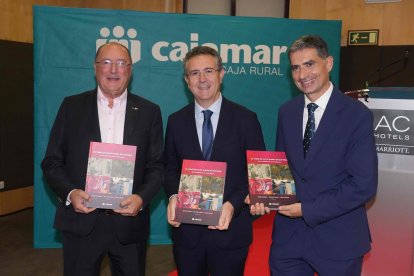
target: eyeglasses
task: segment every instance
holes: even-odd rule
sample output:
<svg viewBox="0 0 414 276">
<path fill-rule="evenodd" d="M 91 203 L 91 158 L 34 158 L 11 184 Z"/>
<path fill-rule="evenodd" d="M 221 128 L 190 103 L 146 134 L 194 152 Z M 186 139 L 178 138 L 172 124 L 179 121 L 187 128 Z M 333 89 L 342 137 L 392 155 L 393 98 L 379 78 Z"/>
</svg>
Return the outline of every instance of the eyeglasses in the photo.
<svg viewBox="0 0 414 276">
<path fill-rule="evenodd" d="M 221 70 L 221 68 L 216 69 L 212 68 L 206 68 L 202 70 L 193 70 L 187 73 L 187 76 L 191 78 L 198 78 L 203 74 L 206 78 L 211 77 L 215 74 L 214 73 Z"/>
<path fill-rule="evenodd" d="M 104 59 L 100 61 L 95 61 L 96 64 L 101 67 L 107 69 L 112 67 L 112 64 L 116 64 L 116 66 L 120 69 L 124 69 L 127 67 L 131 65 L 131 63 L 127 63 L 127 61 L 122 59 L 117 60 L 113 61 L 109 59 Z"/>
</svg>

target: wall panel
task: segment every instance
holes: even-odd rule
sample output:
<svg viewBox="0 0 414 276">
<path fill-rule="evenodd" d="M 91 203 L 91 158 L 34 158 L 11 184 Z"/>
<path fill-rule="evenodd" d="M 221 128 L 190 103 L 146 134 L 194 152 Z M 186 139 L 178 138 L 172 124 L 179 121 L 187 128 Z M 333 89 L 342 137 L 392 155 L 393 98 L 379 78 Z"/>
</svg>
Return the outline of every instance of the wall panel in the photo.
<svg viewBox="0 0 414 276">
<path fill-rule="evenodd" d="M 384 5 L 384 19 L 383 17 L 384 28 L 382 34 L 385 42 L 393 42 L 391 43 L 384 43 L 390 45 L 401 45 L 414 44 L 414 0 L 404 0 L 399 3 Z"/>
<path fill-rule="evenodd" d="M 347 43 L 348 30 L 380 29 L 379 41 L 379 45 L 410 45 L 414 44 L 414 18 L 411 13 L 414 9 L 414 0 L 404 0 L 400 2 L 390 3 L 366 4 L 364 0 L 349 0 L 345 1 L 341 0 L 290 0 L 290 18 L 305 19 L 322 19 L 320 20 L 331 19 L 342 20 L 342 36 L 341 43 L 344 47 Z"/>
<path fill-rule="evenodd" d="M 323 1 L 319 0 L 290 0 L 290 7 L 289 5 L 290 11 L 289 10 L 290 16 L 290 18 L 301 19 L 325 19 L 326 13 L 326 4 L 324 0 Z"/>
<path fill-rule="evenodd" d="M 268 17 L 285 18 L 285 0 L 257 0 L 253 1 L 249 0 L 236 0 L 236 16 L 251 16 Z"/>
<path fill-rule="evenodd" d="M 12 213 L 26 208 L 33 207 L 33 186 L 28 186 L 30 187 L 21 188 L 4 192 L 0 192 L 0 216 Z"/>
<path fill-rule="evenodd" d="M 411 76 L 414 71 L 414 45 L 398 46 L 375 46 L 353 47 L 354 46 L 341 47 L 341 63 L 334 66 L 340 66 L 340 81 L 339 86 L 342 91 L 351 91 L 365 88 L 366 81 L 368 81 L 370 87 L 388 87 L 393 86 L 414 87 L 414 78 Z M 404 61 L 405 52 L 408 51 L 407 59 Z"/>
<path fill-rule="evenodd" d="M 33 43 L 33 22 L 32 5 L 44 5 L 70 7 L 83 8 L 116 9 L 136 10 L 150 12 L 160 12 L 181 13 L 182 11 L 183 0 L 98 0 L 0 0 L 0 39 L 6 40 Z"/>
<path fill-rule="evenodd" d="M 363 0 L 353 1 L 355 0 L 345 1 L 340 1 L 335 0 L 331 1 L 327 1 L 326 19 L 334 20 L 342 20 L 342 24 L 341 45 L 347 45 L 348 30 L 375 29 L 383 30 L 383 5 L 366 5 Z M 379 40 L 379 44 L 382 44 L 382 33 L 380 32 Z"/>
<path fill-rule="evenodd" d="M 380 29 L 379 45 L 407 45 L 414 44 L 414 18 L 411 14 L 414 9 L 414 1 L 410 0 L 406 0 L 394 3 L 374 4 L 367 4 L 362 0 L 290 0 L 290 18 L 305 19 L 339 19 L 343 21 L 342 36 L 342 46 L 346 45 L 348 30 L 363 29 Z M 44 5 L 89 8 L 121 9 L 136 10 L 154 12 L 165 12 L 182 13 L 183 0 L 69 0 L 2 0 L 0 3 L 0 39 L 24 42 L 33 42 L 32 21 L 32 5 Z"/>
<path fill-rule="evenodd" d="M 4 188 L 0 190 L 0 195 L 6 191 L 28 186 L 33 185 L 33 156 L 34 152 L 33 143 L 33 80 L 33 45 L 29 43 L 25 43 L 6 41 L 0 40 L 0 74 L 1 78 L 0 85 L 0 180 L 4 182 Z"/>
<path fill-rule="evenodd" d="M 14 1 L 10 0 L 4 0 L 0 2 L 0 39 L 7 40 L 25 42 L 32 42 L 32 8 L 33 0 L 18 0 Z"/>
</svg>

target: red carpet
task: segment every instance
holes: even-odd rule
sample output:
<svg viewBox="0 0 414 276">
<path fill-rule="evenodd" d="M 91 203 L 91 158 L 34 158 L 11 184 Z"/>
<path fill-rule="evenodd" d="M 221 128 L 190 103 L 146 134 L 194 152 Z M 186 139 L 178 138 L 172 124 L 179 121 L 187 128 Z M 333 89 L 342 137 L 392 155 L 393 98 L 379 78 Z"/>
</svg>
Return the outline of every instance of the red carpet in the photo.
<svg viewBox="0 0 414 276">
<path fill-rule="evenodd" d="M 272 228 L 275 212 L 271 212 L 269 215 L 265 215 L 257 219 L 253 223 L 253 242 L 250 247 L 246 265 L 245 270 L 245 276 L 254 276 L 258 275 L 263 276 L 269 276 L 270 274 L 268 263 L 269 252 L 271 243 L 271 236 Z M 168 276 L 176 276 L 178 275 L 176 271 L 174 271 L 170 273 L 169 272 Z"/>
</svg>

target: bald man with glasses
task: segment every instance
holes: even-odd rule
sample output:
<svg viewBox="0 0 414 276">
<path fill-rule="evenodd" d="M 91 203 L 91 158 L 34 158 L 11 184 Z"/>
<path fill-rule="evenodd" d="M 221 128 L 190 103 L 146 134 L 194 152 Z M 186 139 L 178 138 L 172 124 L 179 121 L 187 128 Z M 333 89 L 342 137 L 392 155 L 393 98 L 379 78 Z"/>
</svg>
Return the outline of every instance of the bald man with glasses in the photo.
<svg viewBox="0 0 414 276">
<path fill-rule="evenodd" d="M 163 137 L 161 112 L 159 107 L 145 99 L 129 92 L 128 87 L 132 73 L 132 64 L 129 50 L 119 43 L 111 42 L 100 47 L 97 51 L 94 64 L 97 87 L 93 90 L 65 98 L 60 108 L 52 129 L 46 153 L 41 165 L 45 179 L 59 200 L 54 225 L 61 232 L 63 239 L 64 275 L 98 275 L 103 257 L 107 255 L 110 259 L 112 275 L 145 275 L 145 259 L 150 217 L 149 203 L 162 185 L 163 171 L 162 155 Z M 122 201 L 118 209 L 112 210 L 89 208 L 84 204 L 92 198 L 85 191 L 85 181 L 87 170 L 90 141 L 130 145 L 137 146 L 132 194 Z"/>
</svg>

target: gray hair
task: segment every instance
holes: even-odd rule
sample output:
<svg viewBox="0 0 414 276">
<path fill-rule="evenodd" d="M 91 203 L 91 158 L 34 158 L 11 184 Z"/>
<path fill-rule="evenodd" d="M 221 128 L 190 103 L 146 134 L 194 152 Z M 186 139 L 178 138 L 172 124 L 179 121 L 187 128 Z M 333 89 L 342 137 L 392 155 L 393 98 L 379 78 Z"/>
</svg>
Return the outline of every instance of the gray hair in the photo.
<svg viewBox="0 0 414 276">
<path fill-rule="evenodd" d="M 221 69 L 222 67 L 222 61 L 221 57 L 216 50 L 210 47 L 206 46 L 197 46 L 192 49 L 188 52 L 183 60 L 184 73 L 185 72 L 186 74 L 186 69 L 188 61 L 192 58 L 197 56 L 204 55 L 209 55 L 215 58 L 217 67 L 219 67 L 216 69 Z"/>
<path fill-rule="evenodd" d="M 323 59 L 327 58 L 329 56 L 327 43 L 319 36 L 315 35 L 305 35 L 294 41 L 290 48 L 289 48 L 287 53 L 290 59 L 291 54 L 297 51 L 300 51 L 306 49 L 316 49 L 317 52 L 319 57 Z"/>
</svg>

